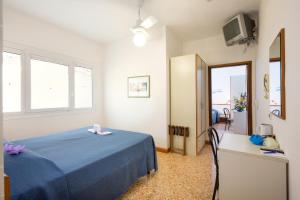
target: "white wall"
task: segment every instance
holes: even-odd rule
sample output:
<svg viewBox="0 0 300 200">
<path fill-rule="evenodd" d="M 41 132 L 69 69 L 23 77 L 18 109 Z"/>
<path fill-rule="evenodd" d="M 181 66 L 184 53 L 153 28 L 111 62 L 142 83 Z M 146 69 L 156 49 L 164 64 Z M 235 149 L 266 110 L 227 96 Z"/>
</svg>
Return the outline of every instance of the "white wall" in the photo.
<svg viewBox="0 0 300 200">
<path fill-rule="evenodd" d="M 98 44 L 92 41 L 83 38 L 77 35 L 59 28 L 53 25 L 9 8 L 4 7 L 4 16 L 3 20 L 4 28 L 4 41 L 6 44 L 26 49 L 30 49 L 36 52 L 49 52 L 49 55 L 56 55 L 76 60 L 81 62 L 88 63 L 93 67 L 93 72 L 96 78 L 94 83 L 95 99 L 94 97 L 95 107 L 94 111 L 80 112 L 75 115 L 73 112 L 68 112 L 51 114 L 50 116 L 42 114 L 36 117 L 25 117 L 4 120 L 4 131 L 6 139 L 16 139 L 23 138 L 60 131 L 67 130 L 92 124 L 96 122 L 100 123 L 102 114 L 102 94 L 101 77 L 101 67 L 103 56 L 102 47 Z"/>
<path fill-rule="evenodd" d="M 2 143 L 3 141 L 3 135 L 2 118 L 2 112 L 0 112 L 0 148 L 0 174 L 2 175 L 4 170 L 3 167 L 3 147 Z M 0 51 L 2 51 L 2 40 L 3 36 L 2 23 L 2 0 L 0 0 Z M 0 200 L 4 199 L 4 195 L 3 180 L 2 176 L 1 175 L 0 182 Z M 2 83 L 2 56 L 0 59 L 0 83 Z M 0 105 L 2 105 L 2 87 L 0 87 Z M 3 85 L 1 84 L 0 84 L 1 86 Z"/>
<path fill-rule="evenodd" d="M 138 48 L 133 45 L 132 39 L 128 37 L 113 43 L 107 46 L 105 57 L 104 72 L 104 106 L 105 126 L 115 128 L 148 133 L 153 135 L 157 147 L 168 148 L 168 136 L 167 127 L 169 123 L 169 95 L 168 88 L 169 56 L 179 55 L 181 51 L 181 44 L 177 43 L 176 36 L 165 27 L 160 27 L 150 35 L 153 35 L 144 47 Z M 136 76 L 138 75 L 150 75 L 150 98 L 127 98 L 127 78 L 131 76 Z"/>
<path fill-rule="evenodd" d="M 165 27 L 165 31 L 166 43 L 167 61 L 167 62 L 169 66 L 170 57 L 179 56 L 181 56 L 183 52 L 182 53 L 183 47 L 183 43 L 179 37 L 171 30 L 167 27 Z"/>
<path fill-rule="evenodd" d="M 222 64 L 236 62 L 255 60 L 256 54 L 256 45 L 252 45 L 245 51 L 245 45 L 237 45 L 229 47 L 226 46 L 225 41 L 223 35 L 218 35 L 195 41 L 190 41 L 184 42 L 183 47 L 183 53 L 185 54 L 196 53 L 200 55 L 204 59 L 208 65 L 218 64 Z"/>
<path fill-rule="evenodd" d="M 166 59 L 166 63 L 167 75 L 166 79 L 167 91 L 166 90 L 167 96 L 167 125 L 170 125 L 170 100 L 170 76 L 170 58 L 177 56 L 181 56 L 182 54 L 183 43 L 179 37 L 171 30 L 167 27 L 165 27 L 165 32 L 164 30 L 165 35 L 165 39 Z M 169 148 L 169 136 L 167 133 L 167 142 Z"/>
<path fill-rule="evenodd" d="M 298 200 L 300 197 L 299 184 L 300 186 L 300 171 L 299 148 L 300 139 L 299 128 L 299 118 L 300 108 L 299 103 L 300 99 L 299 86 L 300 82 L 299 77 L 300 71 L 299 64 L 300 28 L 299 24 L 300 14 L 299 10 L 300 6 L 300 1 L 296 0 L 265 0 L 261 2 L 260 11 L 259 43 L 257 55 L 257 69 L 256 78 L 257 84 L 257 97 L 259 105 L 257 112 L 257 120 L 258 124 L 268 122 L 273 124 L 275 133 L 282 147 L 285 151 L 289 160 L 289 188 L 290 200 Z M 270 120 L 268 117 L 269 112 L 268 101 L 263 98 L 263 74 L 268 73 L 269 65 L 269 48 L 281 28 L 286 28 L 286 98 L 287 120 L 281 120 L 274 117 Z"/>
<path fill-rule="evenodd" d="M 163 29 L 160 29 L 143 48 L 139 48 L 134 46 L 131 38 L 125 38 L 108 45 L 106 49 L 104 69 L 104 106 L 105 126 L 120 129 L 143 132 L 152 134 L 155 139 L 156 145 L 163 148 L 167 148 L 167 112 L 166 114 L 167 107 L 166 78 L 167 74 L 166 65 L 166 55 Z M 127 93 L 127 78 L 131 76 L 139 76 L 141 75 L 150 75 L 150 98 L 128 98 Z"/>
<path fill-rule="evenodd" d="M 255 131 L 256 120 L 255 119 L 255 79 L 255 72 L 256 68 L 255 66 L 256 52 L 257 48 L 256 44 L 252 44 L 246 50 L 244 45 L 238 45 L 227 47 L 224 39 L 223 35 L 218 35 L 210 37 L 204 39 L 193 41 L 183 42 L 183 53 L 186 54 L 196 53 L 205 60 L 208 65 L 213 65 L 239 62 L 248 61 L 252 61 L 252 92 L 253 102 L 253 131 Z"/>
</svg>

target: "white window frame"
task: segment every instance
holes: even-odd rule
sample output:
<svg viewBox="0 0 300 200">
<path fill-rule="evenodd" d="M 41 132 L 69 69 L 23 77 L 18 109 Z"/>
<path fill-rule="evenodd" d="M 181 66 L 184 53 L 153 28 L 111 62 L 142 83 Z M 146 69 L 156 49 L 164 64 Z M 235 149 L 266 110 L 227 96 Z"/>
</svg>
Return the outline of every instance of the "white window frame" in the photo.
<svg viewBox="0 0 300 200">
<path fill-rule="evenodd" d="M 79 63 L 75 64 L 74 68 L 73 69 L 73 84 L 74 82 L 73 87 L 73 91 L 72 89 L 73 93 L 72 92 L 73 96 L 73 108 L 76 110 L 93 110 L 95 106 L 94 95 L 95 97 L 94 90 L 95 92 L 94 88 L 94 85 L 95 77 L 93 68 L 89 67 L 87 67 L 89 66 L 82 63 L 77 64 Z M 91 70 L 92 78 L 91 76 L 92 80 L 92 107 L 80 108 L 75 108 L 75 94 L 76 96 L 75 91 L 75 73 L 74 73 L 75 71 L 75 67 L 79 67 Z"/>
<path fill-rule="evenodd" d="M 8 47 L 4 46 L 3 49 L 2 56 L 3 54 L 3 52 L 20 55 L 21 61 L 21 103 L 21 108 L 20 112 L 3 112 L 3 115 L 8 115 L 13 116 L 23 114 L 25 113 L 25 93 L 26 88 L 24 82 L 25 84 L 25 61 L 26 63 L 25 58 L 26 57 L 24 51 L 21 50 L 16 48 Z"/>
<path fill-rule="evenodd" d="M 95 112 L 95 77 L 93 65 L 87 63 L 61 54 L 55 53 L 51 53 L 46 51 L 20 45 L 12 43 L 7 43 L 10 45 L 4 44 L 3 51 L 9 53 L 17 54 L 21 56 L 21 112 L 11 112 L 3 113 L 4 119 L 5 120 L 23 118 L 27 118 L 48 116 L 79 113 L 86 112 Z M 57 108 L 35 109 L 31 109 L 31 81 L 30 77 L 31 73 L 31 59 L 39 60 L 41 61 L 64 65 L 68 67 L 69 83 L 69 106 L 65 108 Z M 92 107 L 86 108 L 75 108 L 75 79 L 74 68 L 79 67 L 90 69 L 92 73 Z"/>
</svg>

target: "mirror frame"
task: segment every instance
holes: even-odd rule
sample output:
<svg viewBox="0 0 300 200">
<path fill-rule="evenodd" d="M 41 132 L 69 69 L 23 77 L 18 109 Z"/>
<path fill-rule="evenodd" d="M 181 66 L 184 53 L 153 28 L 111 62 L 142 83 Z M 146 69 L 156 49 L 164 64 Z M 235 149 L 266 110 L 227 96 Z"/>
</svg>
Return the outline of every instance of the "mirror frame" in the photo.
<svg viewBox="0 0 300 200">
<path fill-rule="evenodd" d="M 275 39 L 278 37 L 280 37 L 280 53 L 281 71 L 281 81 L 280 79 L 281 85 L 281 112 L 279 116 L 278 116 L 271 112 L 272 115 L 284 120 L 286 119 L 286 100 L 285 81 L 285 69 L 286 65 L 285 50 L 285 28 L 281 29 L 278 35 L 277 35 Z M 273 61 L 275 60 L 269 57 L 269 63 Z M 272 43 L 271 46 L 273 43 L 272 41 Z"/>
</svg>

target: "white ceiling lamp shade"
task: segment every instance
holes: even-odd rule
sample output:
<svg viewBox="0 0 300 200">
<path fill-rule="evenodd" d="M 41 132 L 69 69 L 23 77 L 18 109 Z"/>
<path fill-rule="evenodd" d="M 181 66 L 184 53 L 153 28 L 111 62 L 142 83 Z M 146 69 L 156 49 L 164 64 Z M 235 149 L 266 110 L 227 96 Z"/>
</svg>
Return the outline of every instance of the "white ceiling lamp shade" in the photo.
<svg viewBox="0 0 300 200">
<path fill-rule="evenodd" d="M 142 20 L 141 15 L 141 10 L 144 0 L 140 1 L 138 9 L 138 18 L 136 24 L 131 30 L 134 35 L 133 38 L 133 42 L 135 46 L 140 47 L 144 46 L 146 43 L 149 36 L 148 32 L 145 30 L 150 28 L 153 26 L 157 23 L 157 19 L 155 17 L 151 16 L 147 17 L 146 19 Z"/>
<path fill-rule="evenodd" d="M 148 34 L 146 30 L 142 27 L 138 27 L 134 29 L 134 33 L 133 40 L 134 45 L 138 47 L 143 47 L 146 43 L 149 35 Z"/>
</svg>

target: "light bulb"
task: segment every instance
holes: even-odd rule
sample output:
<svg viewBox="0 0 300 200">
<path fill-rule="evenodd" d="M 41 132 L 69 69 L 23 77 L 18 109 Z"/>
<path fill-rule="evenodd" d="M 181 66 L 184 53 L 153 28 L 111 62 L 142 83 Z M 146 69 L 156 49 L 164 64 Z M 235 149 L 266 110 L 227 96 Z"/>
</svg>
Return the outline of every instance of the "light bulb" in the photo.
<svg viewBox="0 0 300 200">
<path fill-rule="evenodd" d="M 146 42 L 146 34 L 142 31 L 139 31 L 135 32 L 133 39 L 133 42 L 135 46 L 140 47 L 144 46 Z"/>
</svg>

